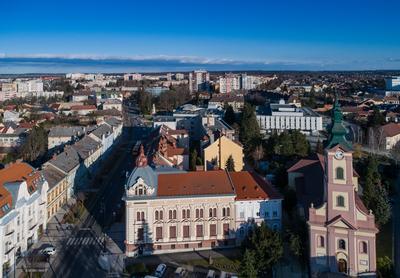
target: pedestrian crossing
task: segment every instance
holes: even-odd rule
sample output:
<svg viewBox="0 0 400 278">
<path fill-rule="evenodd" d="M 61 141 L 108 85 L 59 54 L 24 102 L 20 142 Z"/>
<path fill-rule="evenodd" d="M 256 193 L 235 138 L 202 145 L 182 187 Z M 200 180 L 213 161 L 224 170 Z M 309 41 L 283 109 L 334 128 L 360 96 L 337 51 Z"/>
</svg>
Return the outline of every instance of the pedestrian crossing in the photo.
<svg viewBox="0 0 400 278">
<path fill-rule="evenodd" d="M 67 246 L 80 245 L 95 245 L 97 244 L 102 245 L 104 241 L 104 237 L 72 237 L 74 238 L 69 238 L 67 242 L 66 243 Z"/>
</svg>

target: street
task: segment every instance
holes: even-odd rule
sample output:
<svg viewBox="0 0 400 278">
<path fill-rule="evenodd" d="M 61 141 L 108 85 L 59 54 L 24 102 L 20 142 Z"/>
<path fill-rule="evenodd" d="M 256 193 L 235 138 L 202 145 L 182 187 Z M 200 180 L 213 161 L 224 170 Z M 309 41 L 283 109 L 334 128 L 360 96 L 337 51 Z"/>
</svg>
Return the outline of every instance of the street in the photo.
<svg viewBox="0 0 400 278">
<path fill-rule="evenodd" d="M 124 230 L 124 205 L 122 201 L 126 176 L 126 172 L 131 172 L 133 165 L 132 148 L 135 143 L 142 139 L 142 134 L 146 134 L 146 129 L 136 114 L 127 112 L 124 116 L 124 130 L 120 141 L 114 147 L 114 153 L 105 159 L 115 159 L 111 162 L 105 161 L 112 165 L 105 171 L 99 172 L 98 175 L 103 177 L 101 184 L 97 185 L 95 193 L 91 193 L 91 200 L 84 203 L 87 213 L 83 213 L 79 222 L 74 225 L 59 223 L 66 210 L 62 208 L 57 215 L 49 222 L 47 230 L 31 251 L 38 253 L 44 246 L 51 245 L 56 246 L 56 254 L 50 257 L 46 270 L 43 277 L 105 277 L 110 274 L 99 268 L 98 258 L 102 250 L 106 250 L 109 255 L 111 271 L 120 272 L 123 268 L 123 241 L 125 237 Z"/>
<path fill-rule="evenodd" d="M 131 150 L 133 145 L 136 141 L 132 130 L 124 140 L 128 140 L 129 143 L 116 155 L 117 159 L 107 176 L 106 185 L 97 192 L 96 201 L 93 207 L 88 209 L 89 213 L 88 217 L 83 221 L 81 226 L 77 233 L 72 233 L 69 237 L 65 237 L 61 242 L 58 255 L 51 261 L 52 268 L 46 273 L 45 277 L 104 277 L 108 274 L 98 266 L 98 257 L 106 240 L 106 248 L 109 253 L 118 255 L 122 258 L 123 247 L 120 242 L 114 242 L 113 238 L 115 234 L 109 235 L 108 230 L 109 226 L 116 221 L 118 217 L 121 218 L 122 211 L 124 207 L 121 199 L 124 191 L 125 175 L 126 171 L 131 171 L 133 164 L 133 158 L 131 154 Z M 123 234 L 118 237 L 123 240 L 124 236 Z"/>
</svg>

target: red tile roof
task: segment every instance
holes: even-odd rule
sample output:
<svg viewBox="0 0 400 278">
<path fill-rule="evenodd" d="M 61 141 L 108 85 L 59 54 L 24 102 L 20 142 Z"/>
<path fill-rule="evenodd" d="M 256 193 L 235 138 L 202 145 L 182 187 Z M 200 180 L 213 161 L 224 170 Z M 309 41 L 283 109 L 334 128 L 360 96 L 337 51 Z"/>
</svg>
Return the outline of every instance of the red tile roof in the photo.
<svg viewBox="0 0 400 278">
<path fill-rule="evenodd" d="M 7 204 L 11 209 L 12 205 L 12 198 L 11 194 L 3 185 L 10 182 L 22 181 L 26 181 L 28 186 L 29 193 L 36 191 L 36 187 L 34 181 L 38 179 L 41 173 L 35 171 L 35 169 L 27 163 L 17 162 L 5 168 L 0 170 L 0 208 Z M 0 217 L 4 216 L 4 211 L 0 210 Z"/>
<path fill-rule="evenodd" d="M 239 172 L 230 172 L 229 174 L 235 189 L 236 196 L 235 200 L 261 200 L 278 199 L 282 199 L 282 197 L 272 186 L 272 185 L 261 177 L 254 173 L 250 173 L 246 171 Z"/>
<path fill-rule="evenodd" d="M 389 123 L 381 127 L 382 130 L 385 137 L 392 137 L 397 135 L 400 134 L 400 124 L 393 123 Z"/>
<path fill-rule="evenodd" d="M 160 174 L 158 177 L 158 183 L 157 196 L 167 197 L 168 196 L 176 196 L 201 195 L 235 194 L 229 178 L 227 172 L 220 170 L 218 171 L 205 171 L 169 174 Z"/>
<path fill-rule="evenodd" d="M 95 105 L 74 105 L 76 106 L 72 106 L 71 109 L 72 110 L 95 110 L 97 109 Z"/>
</svg>

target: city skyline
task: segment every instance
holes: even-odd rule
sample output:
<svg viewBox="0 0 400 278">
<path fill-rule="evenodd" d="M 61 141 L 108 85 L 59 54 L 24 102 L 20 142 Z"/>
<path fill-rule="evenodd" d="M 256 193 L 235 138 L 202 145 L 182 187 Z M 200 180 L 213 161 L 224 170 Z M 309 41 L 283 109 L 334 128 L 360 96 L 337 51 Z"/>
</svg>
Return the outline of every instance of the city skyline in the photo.
<svg viewBox="0 0 400 278">
<path fill-rule="evenodd" d="M 169 2 L 135 3 L 127 1 L 114 1 L 112 6 L 105 1 L 80 3 L 71 1 L 53 5 L 47 0 L 31 3 L 27 1 L 9 2 L 2 4 L 6 11 L 3 18 L 3 23 L 0 27 L 0 73 L 91 71 L 100 72 L 149 71 L 187 71 L 199 68 L 210 70 L 355 70 L 398 69 L 400 65 L 400 39 L 394 35 L 399 25 L 396 21 L 396 11 L 400 6 L 398 2 L 390 1 L 383 5 L 375 1 L 339 1 L 334 4 L 288 1 L 280 3 L 268 3 L 261 1 L 251 1 L 244 4 L 238 1 L 226 3 L 206 1 L 198 5 L 181 1 Z"/>
</svg>

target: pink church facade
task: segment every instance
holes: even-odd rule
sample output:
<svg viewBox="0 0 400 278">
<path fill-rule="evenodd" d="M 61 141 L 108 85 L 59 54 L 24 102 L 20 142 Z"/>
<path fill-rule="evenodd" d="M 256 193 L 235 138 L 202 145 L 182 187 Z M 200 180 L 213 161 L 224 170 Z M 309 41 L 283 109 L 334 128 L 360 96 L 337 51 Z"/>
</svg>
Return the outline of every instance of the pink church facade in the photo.
<svg viewBox="0 0 400 278">
<path fill-rule="evenodd" d="M 358 194 L 358 177 L 354 175 L 352 159 L 352 153 L 344 151 L 340 146 L 338 146 L 326 151 L 325 160 L 326 178 L 326 200 L 320 207 L 310 206 L 308 219 L 310 247 L 310 260 L 312 273 L 325 271 L 334 272 L 341 272 L 353 276 L 363 273 L 376 272 L 376 255 L 375 236 L 378 231 L 375 225 L 374 215 L 365 208 Z"/>
<path fill-rule="evenodd" d="M 318 274 L 329 272 L 346 274 L 350 276 L 357 276 L 361 274 L 369 274 L 373 277 L 376 270 L 376 235 L 378 231 L 373 213 L 365 207 L 359 195 L 358 175 L 353 169 L 353 158 L 350 144 L 344 138 L 345 130 L 341 124 L 341 116 L 336 114 L 335 122 L 332 129 L 332 135 L 324 154 L 301 160 L 288 170 L 289 186 L 296 190 L 300 211 L 304 216 L 308 224 L 309 233 L 310 266 L 313 277 L 318 277 Z M 336 105 L 334 113 L 341 113 Z"/>
</svg>

